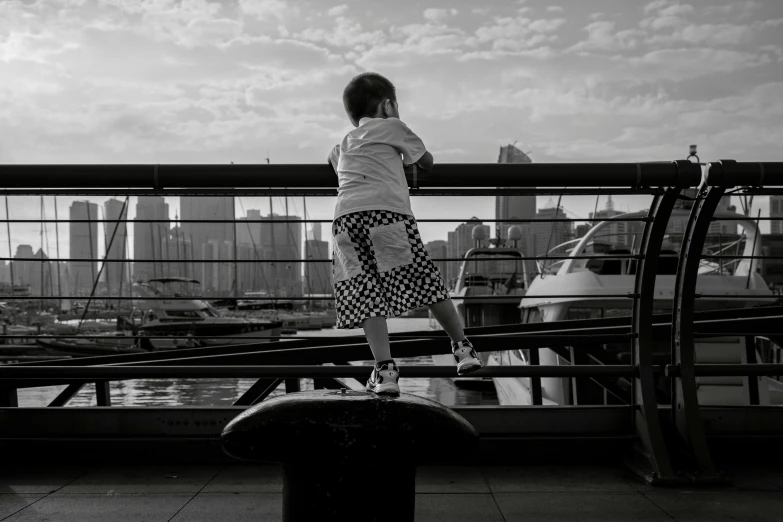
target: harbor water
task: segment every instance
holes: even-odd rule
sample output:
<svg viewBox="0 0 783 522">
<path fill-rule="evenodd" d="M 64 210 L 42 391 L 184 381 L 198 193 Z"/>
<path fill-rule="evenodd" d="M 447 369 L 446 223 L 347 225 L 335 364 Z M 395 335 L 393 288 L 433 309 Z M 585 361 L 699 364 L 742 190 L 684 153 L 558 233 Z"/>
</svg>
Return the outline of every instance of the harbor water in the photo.
<svg viewBox="0 0 783 522">
<path fill-rule="evenodd" d="M 110 386 L 112 406 L 229 406 L 254 383 L 255 379 L 235 378 L 216 378 L 212 379 L 142 379 L 112 382 Z M 404 378 L 404 373 L 399 383 L 402 391 L 435 400 L 447 406 L 466 405 L 485 405 L 498 404 L 493 384 L 490 380 L 478 380 L 464 381 L 458 387 L 452 379 L 440 378 Z M 67 386 L 61 386 L 20 389 L 18 393 L 19 407 L 45 407 Z M 390 333 L 428 329 L 428 318 L 396 318 L 389 320 Z M 88 384 L 68 402 L 69 407 L 97 406 L 94 385 Z M 336 336 L 355 335 L 362 330 L 342 330 L 326 329 L 315 331 L 304 331 L 297 333 L 299 337 L 332 335 Z M 428 357 L 398 358 L 398 365 L 432 365 L 432 358 Z M 302 379 L 302 390 L 313 389 L 312 379 Z M 282 384 L 271 396 L 286 393 Z"/>
</svg>

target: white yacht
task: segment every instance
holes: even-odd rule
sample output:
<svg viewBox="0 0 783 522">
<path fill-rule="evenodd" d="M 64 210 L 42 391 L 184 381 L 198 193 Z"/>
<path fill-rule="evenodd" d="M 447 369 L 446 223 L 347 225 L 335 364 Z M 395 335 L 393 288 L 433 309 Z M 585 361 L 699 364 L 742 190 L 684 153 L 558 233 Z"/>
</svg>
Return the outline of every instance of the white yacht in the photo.
<svg viewBox="0 0 783 522">
<path fill-rule="evenodd" d="M 522 237 L 520 229 L 513 225 L 509 230 L 509 240 L 493 240 L 497 246 L 489 247 L 477 247 L 467 251 L 462 262 L 456 284 L 450 296 L 458 312 L 464 327 L 489 326 L 519 323 L 519 300 L 524 295 L 528 281 L 524 253 L 515 245 Z M 454 365 L 454 359 L 451 354 L 432 355 L 434 365 Z M 473 231 L 473 238 L 478 241 L 485 240 L 483 228 L 476 226 Z M 441 329 L 434 318 L 430 316 L 430 328 Z M 482 353 L 478 356 L 486 363 L 489 353 Z M 510 242 L 514 246 L 505 246 Z"/>
<path fill-rule="evenodd" d="M 578 240 L 568 254 L 569 258 L 545 266 L 545 259 L 539 262 L 539 274 L 531 283 L 520 305 L 522 323 L 552 322 L 575 319 L 605 318 L 631 315 L 633 299 L 624 297 L 608 297 L 633 293 L 637 261 L 630 259 L 610 259 L 609 256 L 635 253 L 633 246 L 641 237 L 629 241 L 627 233 L 621 246 L 614 242 L 601 244 L 616 221 L 647 216 L 645 211 L 619 215 L 596 225 Z M 700 268 L 696 293 L 713 295 L 745 295 L 749 298 L 701 298 L 696 301 L 696 311 L 751 307 L 770 303 L 771 292 L 758 271 L 758 259 L 704 260 Z M 714 255 L 724 254 L 761 255 L 760 235 L 754 220 L 733 212 L 716 212 L 715 218 L 733 218 L 744 233 L 731 236 L 709 237 L 707 248 Z M 747 379 L 740 377 L 698 377 L 698 393 L 701 404 L 745 404 Z M 744 337 L 722 337 L 697 340 L 696 352 L 698 363 L 738 363 L 745 359 Z M 674 250 L 663 250 L 659 258 L 654 307 L 656 313 L 670 313 L 674 295 L 678 253 Z M 496 378 L 494 381 L 500 405 L 531 405 L 530 378 Z M 541 378 L 542 402 L 546 405 L 574 405 L 570 378 Z M 783 386 L 776 380 L 762 378 L 759 382 L 759 399 L 761 404 L 780 403 L 783 398 Z M 524 365 L 529 363 L 528 351 L 523 350 L 490 353 L 488 365 Z M 572 363 L 550 349 L 541 347 L 538 351 L 540 365 L 559 365 Z M 627 342 L 620 345 L 603 345 L 605 353 L 614 364 L 631 350 Z M 676 209 L 670 223 L 684 224 L 688 218 L 688 210 Z M 602 253 L 608 258 L 576 259 L 581 256 Z M 669 352 L 668 342 L 661 345 L 659 352 Z M 677 237 L 671 244 L 680 244 Z"/>
</svg>

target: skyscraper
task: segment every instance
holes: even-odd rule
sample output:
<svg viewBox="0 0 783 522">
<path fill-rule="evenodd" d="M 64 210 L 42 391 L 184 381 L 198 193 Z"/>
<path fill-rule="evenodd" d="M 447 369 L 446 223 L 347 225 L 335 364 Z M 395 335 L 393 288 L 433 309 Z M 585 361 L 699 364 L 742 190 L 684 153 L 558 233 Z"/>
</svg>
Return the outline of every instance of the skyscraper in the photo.
<svg viewBox="0 0 783 522">
<path fill-rule="evenodd" d="M 162 266 L 160 260 L 162 256 L 160 249 L 161 240 L 169 233 L 170 223 L 146 223 L 141 220 L 169 220 L 169 206 L 161 196 L 139 196 L 136 208 L 136 216 L 134 220 L 134 260 L 133 281 L 146 281 L 151 278 L 163 276 Z M 146 262 L 137 260 L 156 260 Z"/>
<path fill-rule="evenodd" d="M 448 232 L 447 251 L 447 257 L 450 259 L 462 259 L 467 251 L 477 246 L 477 241 L 473 239 L 473 229 L 478 226 L 483 228 L 484 237 L 489 238 L 490 228 L 475 217 L 473 217 L 465 223 L 461 224 L 452 232 Z M 449 261 L 446 265 L 446 273 L 442 275 L 446 278 L 446 286 L 449 288 L 453 287 L 461 266 L 461 261 Z M 480 241 L 478 246 L 487 246 L 488 241 Z"/>
<path fill-rule="evenodd" d="M 503 219 L 535 219 L 536 211 L 536 196 L 498 195 L 496 198 L 496 204 L 495 219 L 500 220 L 495 226 L 503 238 L 507 238 L 507 229 L 516 223 L 504 223 Z M 528 164 L 532 162 L 529 157 L 513 145 L 507 145 L 500 148 L 498 163 L 513 164 Z M 525 237 L 528 231 L 526 225 L 522 223 L 517 224 Z M 522 245 L 526 244 L 523 240 Z"/>
<path fill-rule="evenodd" d="M 448 258 L 448 245 L 447 241 L 439 240 L 435 240 L 425 244 L 426 249 L 432 259 L 439 259 Z M 445 281 L 448 272 L 448 262 L 442 261 L 434 261 L 435 266 L 438 268 Z"/>
<path fill-rule="evenodd" d="M 561 256 L 566 254 L 566 248 L 555 248 L 573 238 L 573 222 L 541 222 L 530 224 L 531 248 L 528 255 L 542 258 L 548 255 L 556 255 Z M 567 217 L 562 207 L 553 207 L 539 209 L 536 219 L 564 219 Z M 547 263 L 548 266 L 553 263 Z"/>
<path fill-rule="evenodd" d="M 332 275 L 331 264 L 327 262 L 309 262 L 304 264 L 305 276 L 305 294 L 332 294 Z M 328 242 L 317 239 L 308 239 L 305 243 L 306 258 L 314 261 L 321 260 L 330 260 Z"/>
<path fill-rule="evenodd" d="M 270 291 L 276 295 L 282 297 L 301 296 L 303 291 L 302 263 L 293 260 L 302 259 L 302 228 L 301 223 L 261 223 L 261 242 L 267 259 L 287 260 L 292 262 L 268 263 Z M 295 221 L 302 220 L 297 216 L 283 216 L 276 214 L 263 218 L 268 220 Z"/>
<path fill-rule="evenodd" d="M 770 196 L 770 217 L 774 218 L 779 217 L 783 218 L 783 196 Z M 771 220 L 771 234 L 783 234 L 783 221 L 777 220 Z"/>
<path fill-rule="evenodd" d="M 89 223 L 83 222 L 77 223 L 71 222 L 69 227 L 70 241 L 70 256 L 71 262 L 70 273 L 72 280 L 72 287 L 77 295 L 89 295 L 98 273 L 97 261 L 78 261 L 78 259 L 96 259 L 100 257 L 98 249 L 98 223 L 94 222 Z M 87 201 L 75 201 L 70 208 L 70 220 L 99 220 L 98 205 Z"/>
<path fill-rule="evenodd" d="M 203 290 L 219 295 L 229 295 L 234 288 L 233 265 L 234 223 L 229 222 L 234 219 L 233 197 L 180 197 L 181 219 L 186 220 L 222 220 L 227 222 L 219 223 L 182 223 L 181 228 L 186 238 L 191 239 L 195 264 L 195 278 L 201 280 Z M 199 263 L 198 260 L 211 260 L 220 262 L 206 263 Z"/>
<path fill-rule="evenodd" d="M 127 220 L 127 209 L 120 200 L 111 199 L 104 203 L 104 213 L 106 221 L 104 225 L 104 243 L 106 247 L 106 259 L 121 260 L 127 259 L 127 223 L 123 221 Z M 122 295 L 127 294 L 129 278 L 127 272 L 127 264 L 123 262 L 108 262 L 103 269 L 108 295 Z M 117 221 L 113 223 L 109 221 Z"/>
<path fill-rule="evenodd" d="M 611 245 L 615 248 L 623 248 L 630 247 L 634 241 L 630 234 L 629 223 L 620 219 L 615 219 L 608 222 L 600 231 L 594 239 L 596 243 L 605 243 Z M 616 210 L 610 194 L 605 204 L 605 209 L 596 211 L 595 216 L 591 211 L 590 216 L 591 220 L 600 220 L 609 219 L 624 213 Z"/>
</svg>

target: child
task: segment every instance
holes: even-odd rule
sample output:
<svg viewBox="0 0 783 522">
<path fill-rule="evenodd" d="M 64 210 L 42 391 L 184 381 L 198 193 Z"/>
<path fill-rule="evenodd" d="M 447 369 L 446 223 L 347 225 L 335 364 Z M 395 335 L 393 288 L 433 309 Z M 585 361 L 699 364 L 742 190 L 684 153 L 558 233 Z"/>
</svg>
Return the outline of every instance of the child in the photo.
<svg viewBox="0 0 783 522">
<path fill-rule="evenodd" d="M 399 370 L 391 356 L 386 318 L 400 315 L 405 311 L 427 305 L 451 339 L 459 375 L 481 368 L 482 364 L 471 344 L 465 337 L 459 317 L 449 297 L 442 278 L 425 249 L 412 214 L 403 164 L 416 164 L 428 170 L 433 164 L 433 158 L 420 139 L 400 120 L 394 85 L 382 75 L 365 72 L 353 78 L 344 90 L 342 102 L 354 128 L 330 153 L 329 162 L 338 174 L 338 194 L 332 230 L 333 240 L 333 278 L 336 301 L 338 328 L 363 327 L 375 360 L 375 366 L 366 387 L 369 392 L 399 394 Z"/>
</svg>

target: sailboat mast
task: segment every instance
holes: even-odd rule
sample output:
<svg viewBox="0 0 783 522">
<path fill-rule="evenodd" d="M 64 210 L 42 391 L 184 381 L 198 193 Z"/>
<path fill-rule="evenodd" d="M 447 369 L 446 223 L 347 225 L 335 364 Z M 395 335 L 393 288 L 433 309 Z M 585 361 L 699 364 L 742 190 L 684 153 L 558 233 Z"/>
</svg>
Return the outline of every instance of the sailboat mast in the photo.
<svg viewBox="0 0 783 522">
<path fill-rule="evenodd" d="M 304 249 L 305 265 L 304 263 L 306 277 L 305 278 L 305 283 L 308 295 L 312 298 L 312 288 L 310 282 L 312 271 L 313 270 L 312 265 L 308 263 L 310 257 L 308 253 L 308 246 L 307 223 L 306 224 L 307 218 L 306 198 L 307 197 L 303 196 L 303 214 L 305 222 L 304 225 L 305 232 L 304 237 Z"/>
<path fill-rule="evenodd" d="M 233 245 L 234 270 L 233 287 L 232 292 L 234 299 L 238 299 L 239 274 L 238 270 L 237 241 L 236 218 L 236 198 L 232 195 L 232 213 L 231 211 L 232 219 Z"/>
<path fill-rule="evenodd" d="M 43 303 L 44 289 L 44 253 L 43 249 L 44 245 L 44 224 L 43 201 L 43 194 L 40 197 L 40 218 L 41 222 L 40 237 L 40 252 L 41 256 L 40 273 L 40 290 L 39 309 L 39 313 L 43 313 L 44 301 Z"/>
<path fill-rule="evenodd" d="M 56 255 L 58 260 L 57 265 L 58 298 L 58 312 L 62 311 L 62 288 L 61 283 L 62 279 L 61 276 L 60 265 L 59 234 L 59 229 L 58 212 L 56 196 L 54 196 L 55 223 L 56 245 Z"/>
<path fill-rule="evenodd" d="M 12 259 L 13 258 L 11 241 L 10 220 L 9 207 L 8 200 L 8 196 L 5 196 L 5 202 L 6 218 L 8 241 L 9 263 L 11 283 L 11 294 L 13 297 L 14 291 L 14 267 Z"/>
</svg>

